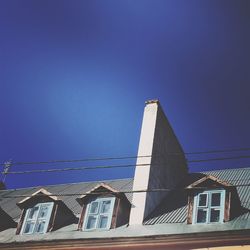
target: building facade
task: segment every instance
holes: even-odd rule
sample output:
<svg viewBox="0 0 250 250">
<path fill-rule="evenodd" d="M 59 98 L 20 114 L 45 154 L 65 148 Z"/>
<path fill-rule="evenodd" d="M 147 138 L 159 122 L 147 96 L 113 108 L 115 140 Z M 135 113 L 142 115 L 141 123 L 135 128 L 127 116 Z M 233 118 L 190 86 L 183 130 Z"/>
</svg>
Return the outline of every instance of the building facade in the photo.
<svg viewBox="0 0 250 250">
<path fill-rule="evenodd" d="M 146 101 L 134 178 L 129 179 L 109 180 L 98 182 L 88 182 L 37 187 L 14 190 L 0 190 L 0 248 L 5 249 L 118 249 L 244 249 L 250 249 L 250 168 L 216 170 L 199 173 L 189 173 L 184 153 L 158 101 Z"/>
</svg>

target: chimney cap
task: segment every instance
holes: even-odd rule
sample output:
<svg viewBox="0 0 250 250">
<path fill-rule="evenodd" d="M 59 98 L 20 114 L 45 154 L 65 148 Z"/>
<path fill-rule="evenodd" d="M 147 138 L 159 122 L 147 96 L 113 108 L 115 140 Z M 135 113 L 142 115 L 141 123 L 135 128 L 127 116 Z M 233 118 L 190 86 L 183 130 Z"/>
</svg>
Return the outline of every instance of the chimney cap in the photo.
<svg viewBox="0 0 250 250">
<path fill-rule="evenodd" d="M 146 105 L 155 103 L 158 104 L 159 104 L 159 100 L 157 99 L 150 99 L 152 100 L 147 100 L 145 103 Z"/>
</svg>

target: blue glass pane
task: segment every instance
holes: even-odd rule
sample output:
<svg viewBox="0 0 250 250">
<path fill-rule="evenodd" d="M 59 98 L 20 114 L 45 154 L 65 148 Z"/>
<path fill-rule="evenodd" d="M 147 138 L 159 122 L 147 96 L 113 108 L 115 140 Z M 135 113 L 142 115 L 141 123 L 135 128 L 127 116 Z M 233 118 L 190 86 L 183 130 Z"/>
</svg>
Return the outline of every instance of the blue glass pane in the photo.
<svg viewBox="0 0 250 250">
<path fill-rule="evenodd" d="M 38 222 L 38 224 L 36 226 L 35 232 L 42 233 L 44 232 L 45 221 L 42 221 Z"/>
<path fill-rule="evenodd" d="M 207 206 L 207 194 L 200 194 L 199 197 L 198 206 L 204 206 L 202 207 Z"/>
<path fill-rule="evenodd" d="M 100 203 L 96 202 L 92 202 L 91 204 L 90 211 L 89 213 L 94 214 L 96 214 L 98 211 L 98 204 Z"/>
<path fill-rule="evenodd" d="M 37 207 L 34 207 L 28 210 L 29 211 L 28 218 L 29 219 L 35 219 L 37 215 L 39 208 L 40 207 L 35 206 Z"/>
<path fill-rule="evenodd" d="M 207 210 L 202 209 L 198 209 L 197 218 L 197 223 L 206 223 L 207 214 Z"/>
<path fill-rule="evenodd" d="M 89 216 L 88 219 L 87 226 L 86 227 L 87 229 L 91 229 L 95 228 L 96 222 L 96 217 L 94 216 Z"/>
<path fill-rule="evenodd" d="M 221 200 L 221 193 L 212 193 L 211 204 L 211 206 L 220 206 Z"/>
<path fill-rule="evenodd" d="M 49 208 L 48 205 L 42 205 L 40 209 L 39 218 L 46 218 L 46 217 L 48 213 Z"/>
<path fill-rule="evenodd" d="M 100 220 L 99 228 L 107 228 L 108 217 L 106 216 L 102 216 L 101 215 Z"/>
<path fill-rule="evenodd" d="M 220 210 L 215 209 L 211 209 L 210 222 L 219 222 L 220 220 Z"/>
<path fill-rule="evenodd" d="M 26 234 L 33 233 L 34 223 L 35 222 L 27 222 L 25 226 L 24 234 L 25 233 Z"/>
<path fill-rule="evenodd" d="M 110 209 L 111 201 L 109 200 L 105 201 L 103 201 L 102 204 L 101 213 L 108 213 Z"/>
</svg>

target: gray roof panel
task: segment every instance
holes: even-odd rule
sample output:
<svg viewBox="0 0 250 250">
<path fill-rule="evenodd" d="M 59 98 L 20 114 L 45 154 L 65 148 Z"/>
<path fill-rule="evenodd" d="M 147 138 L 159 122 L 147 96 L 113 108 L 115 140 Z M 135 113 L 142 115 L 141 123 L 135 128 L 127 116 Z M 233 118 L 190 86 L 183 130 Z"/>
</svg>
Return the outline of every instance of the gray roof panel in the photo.
<svg viewBox="0 0 250 250">
<path fill-rule="evenodd" d="M 128 227 L 121 227 L 114 229 L 101 231 L 85 232 L 77 231 L 75 224 L 64 227 L 51 233 L 35 235 L 32 236 L 32 241 L 41 240 L 71 239 L 97 238 L 139 236 L 167 234 L 194 233 L 201 232 L 235 230 L 246 229 L 250 229 L 250 211 L 246 212 L 226 223 L 212 224 L 207 227 L 203 225 L 193 225 L 191 226 L 186 223 L 187 211 L 187 195 L 183 188 L 206 175 L 212 175 L 233 185 L 238 185 L 237 189 L 241 204 L 246 210 L 250 208 L 250 168 L 244 169 L 232 169 L 209 171 L 202 173 L 192 173 L 188 174 L 186 179 L 182 182 L 182 188 L 180 188 L 168 193 L 167 197 L 162 202 L 144 222 L 144 225 L 131 225 Z M 81 210 L 80 205 L 76 202 L 76 198 L 89 191 L 100 183 L 100 181 L 96 182 L 86 182 L 70 184 L 54 185 L 42 187 L 45 189 L 53 194 L 58 194 L 65 204 L 78 216 Z M 34 187 L 15 190 L 0 190 L 0 207 L 4 210 L 14 219 L 18 221 L 21 211 L 16 204 L 25 197 L 13 198 L 3 198 L 6 196 L 30 195 L 41 188 L 41 187 Z M 11 228 L 4 231 L 0 232 L 0 244 L 4 242 L 24 242 L 31 239 L 29 236 L 21 235 L 15 235 L 16 228 Z M 133 179 L 122 179 L 118 180 L 102 181 L 118 191 L 132 191 Z M 132 193 L 126 195 L 131 202 Z M 70 196 L 65 196 L 68 194 L 73 194 Z"/>
<path fill-rule="evenodd" d="M 46 186 L 42 188 L 46 189 L 49 192 L 53 194 L 59 195 L 58 199 L 60 199 L 73 211 L 76 216 L 81 212 L 81 207 L 76 200 L 80 195 L 89 191 L 100 183 L 100 181 L 96 182 L 86 182 L 70 184 L 65 184 Z M 0 190 L 0 207 L 5 211 L 16 221 L 18 221 L 20 216 L 21 210 L 16 204 L 20 201 L 26 197 L 10 198 L 6 198 L 3 196 L 14 196 L 25 195 L 29 196 L 38 190 L 43 187 L 39 187 L 25 188 L 21 189 L 9 190 Z M 120 191 L 128 190 L 132 190 L 133 179 L 129 178 L 130 179 L 125 179 L 113 180 L 101 181 L 109 185 L 113 188 Z M 128 195 L 129 200 L 131 200 L 131 196 Z M 67 194 L 72 194 L 70 196 Z"/>
<path fill-rule="evenodd" d="M 144 225 L 150 225 L 162 223 L 185 223 L 187 216 L 187 196 L 184 190 L 180 189 L 181 190 L 173 190 L 173 192 L 169 193 L 165 199 L 144 221 Z M 190 173 L 186 179 L 183 183 L 183 187 L 187 186 L 202 177 L 202 175 L 211 175 L 223 181 L 225 181 L 232 185 L 237 186 L 236 188 L 242 205 L 245 209 L 250 209 L 250 168 L 243 168 L 239 169 L 229 169 L 209 171 L 204 172 L 200 173 Z M 246 219 L 250 219 L 250 212 L 246 212 L 233 220 Z M 171 200 L 171 203 L 168 201 Z"/>
<path fill-rule="evenodd" d="M 169 193 L 165 200 L 151 213 L 149 217 L 144 220 L 144 225 L 150 225 L 172 223 L 185 223 L 187 214 L 187 196 L 183 189 L 179 189 Z M 244 168 L 240 169 L 226 169 L 222 170 L 208 171 L 201 173 L 189 173 L 182 186 L 187 186 L 205 175 L 212 175 L 233 185 L 238 185 L 237 189 L 242 206 L 250 210 L 250 168 Z M 53 194 L 58 194 L 65 204 L 78 216 L 81 210 L 80 205 L 76 202 L 76 198 L 92 189 L 102 181 L 98 181 L 96 182 L 87 182 L 68 184 L 55 185 L 45 186 L 44 188 Z M 3 198 L 6 196 L 30 195 L 42 187 L 33 187 L 31 188 L 27 188 L 15 190 L 0 190 L 0 207 L 4 210 L 16 221 L 19 219 L 21 211 L 16 204 L 18 202 L 24 198 Z M 108 180 L 103 182 L 109 185 L 113 188 L 120 191 L 128 191 L 132 190 L 133 182 L 133 178 L 128 179 Z M 250 219 L 250 214 L 248 212 L 234 219 L 235 221 L 243 219 L 243 220 Z M 132 194 L 125 194 L 131 203 L 132 198 Z M 68 194 L 75 194 L 77 195 L 65 196 Z"/>
</svg>

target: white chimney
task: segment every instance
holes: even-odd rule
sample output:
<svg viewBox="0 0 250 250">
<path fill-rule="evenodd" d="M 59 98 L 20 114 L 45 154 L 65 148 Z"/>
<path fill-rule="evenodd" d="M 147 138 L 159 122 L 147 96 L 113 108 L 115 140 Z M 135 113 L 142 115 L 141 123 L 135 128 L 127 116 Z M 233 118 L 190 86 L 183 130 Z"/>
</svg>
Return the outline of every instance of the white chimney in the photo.
<svg viewBox="0 0 250 250">
<path fill-rule="evenodd" d="M 143 190 L 164 189 L 170 189 L 175 187 L 182 179 L 187 172 L 187 167 L 184 153 L 162 109 L 158 100 L 152 100 L 146 102 L 143 119 L 140 138 L 137 161 L 134 178 L 133 191 Z M 162 200 L 167 194 L 167 192 L 137 192 L 133 193 L 132 205 L 129 225 L 138 224 L 142 224 L 144 220 Z M 145 166 L 139 166 L 142 164 L 149 164 Z M 149 157 L 139 157 L 141 156 L 151 156 Z"/>
</svg>

